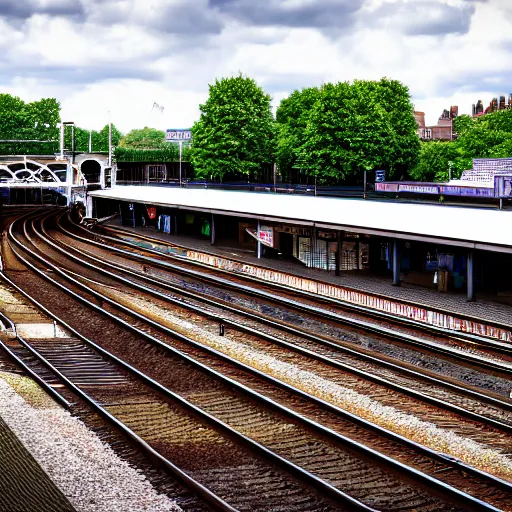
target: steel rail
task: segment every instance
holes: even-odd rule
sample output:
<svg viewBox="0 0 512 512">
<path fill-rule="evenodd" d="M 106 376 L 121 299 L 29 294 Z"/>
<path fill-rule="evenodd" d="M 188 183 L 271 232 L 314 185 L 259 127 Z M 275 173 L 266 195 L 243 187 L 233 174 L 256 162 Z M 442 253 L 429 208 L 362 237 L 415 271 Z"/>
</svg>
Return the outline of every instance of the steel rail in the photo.
<svg viewBox="0 0 512 512">
<path fill-rule="evenodd" d="M 364 306 L 343 301 L 304 290 L 289 287 L 279 283 L 264 281 L 263 284 L 271 288 L 275 288 L 297 296 L 304 296 L 317 301 L 347 309 L 352 309 L 372 318 L 385 319 L 400 324 L 408 325 L 428 333 L 435 331 L 449 338 L 458 339 L 485 346 L 490 346 L 495 349 L 507 352 L 512 352 L 512 344 L 502 342 L 486 337 L 460 331 L 451 330 L 438 326 L 427 324 L 405 317 L 399 317 L 389 313 Z M 147 251 L 156 255 L 166 256 L 177 261 L 184 262 L 192 266 L 200 267 L 230 275 L 230 271 L 218 268 L 212 269 L 212 267 L 199 261 L 187 260 L 170 253 L 144 247 L 118 237 L 111 237 L 107 235 L 95 233 L 71 221 L 74 226 L 88 234 L 92 234 L 143 250 Z M 102 229 L 121 232 L 129 236 L 149 241 L 155 245 L 160 245 L 190 250 L 190 248 L 116 227 L 110 226 L 101 226 Z M 474 318 L 464 314 L 450 313 L 469 321 L 486 322 L 495 328 L 512 330 L 512 326 L 507 326 L 480 318 Z M 429 308 L 436 312 L 447 313 L 441 309 L 423 304 L 404 300 L 404 304 L 422 308 Z M 260 280 L 252 276 L 244 274 L 235 274 L 241 279 L 261 284 Z M 396 300 L 395 298 L 373 292 L 368 294 L 388 300 Z M 204 252 L 209 255 L 218 256 L 212 253 Z"/>
<path fill-rule="evenodd" d="M 257 321 L 262 321 L 259 316 L 231 306 L 220 300 L 214 300 L 198 292 L 191 292 L 126 268 L 121 265 L 114 265 L 105 260 L 98 258 L 49 235 L 42 221 L 40 226 L 45 237 L 44 241 L 69 258 L 100 273 L 183 308 L 187 309 L 251 335 L 255 335 L 270 342 L 284 346 L 299 353 L 322 361 L 328 364 L 367 378 L 371 378 L 381 384 L 407 393 L 407 388 L 401 387 L 382 378 L 360 370 L 348 364 L 341 363 L 289 342 L 213 313 L 191 304 L 179 300 L 116 274 L 108 271 L 105 267 L 130 275 L 136 278 L 174 292 L 209 304 Z M 309 340 L 339 351 L 388 368 L 448 389 L 456 391 L 470 397 L 512 411 L 512 404 L 469 388 L 452 383 L 378 358 L 338 344 L 295 328 L 289 327 L 286 331 L 292 334 L 305 337 Z M 103 267 L 96 266 L 63 250 L 59 245 L 103 265 Z M 281 329 L 283 324 L 272 321 L 261 322 Z M 36 236 L 42 236 L 35 230 Z"/>
<path fill-rule="evenodd" d="M 117 247 L 79 236 L 69 231 L 63 230 L 70 236 L 83 242 L 95 245 L 126 256 L 133 260 L 143 261 L 166 270 L 170 270 L 179 274 L 189 276 L 204 282 L 213 283 L 222 288 L 238 290 L 248 295 L 268 300 L 279 304 L 283 304 L 293 309 L 311 314 L 320 318 L 327 319 L 346 325 L 364 330 L 392 340 L 401 342 L 428 349 L 460 361 L 512 375 L 512 368 L 493 361 L 483 360 L 477 356 L 467 353 L 463 354 L 456 350 L 403 333 L 398 333 L 391 329 L 366 322 L 362 320 L 352 319 L 309 305 L 305 304 L 261 290 L 257 289 L 215 276 L 202 273 L 195 270 L 186 269 L 181 266 L 152 258 L 121 249 Z M 143 248 L 131 243 L 139 250 L 153 252 L 149 249 Z M 158 253 L 161 258 L 167 256 L 166 254 Z M 97 238 L 101 239 L 102 235 L 93 234 Z M 203 265 L 210 271 L 217 270 Z M 119 239 L 113 239 L 116 243 Z M 219 272 L 228 272 L 219 270 Z M 445 333 L 447 337 L 451 336 Z"/>
<path fill-rule="evenodd" d="M 508 433 L 512 433 L 512 425 L 506 424 L 460 407 L 445 401 L 424 394 L 404 386 L 398 385 L 381 377 L 376 376 L 342 363 L 333 360 L 329 360 L 329 364 L 385 386 L 400 391 L 413 397 L 433 404 L 441 408 L 447 409 L 482 423 L 490 425 Z M 68 280 L 75 283 L 81 288 L 103 301 L 104 301 L 165 333 L 175 337 L 179 335 L 177 332 L 161 324 L 142 314 L 132 310 L 71 277 L 67 272 L 52 264 L 45 260 L 45 265 L 51 265 L 54 270 Z M 317 355 L 318 360 L 322 359 L 326 362 L 327 358 Z M 185 337 L 187 343 L 193 340 L 189 338 Z M 30 236 L 26 235 L 29 240 Z"/>
<path fill-rule="evenodd" d="M 324 493 L 329 498 L 346 505 L 353 509 L 370 512 L 375 512 L 375 510 L 313 474 L 282 457 L 264 446 L 241 433 L 157 382 L 135 368 L 81 335 L 81 339 L 105 356 L 135 375 L 149 385 L 184 407 L 226 434 L 249 447 L 252 451 L 269 460 L 303 480 L 306 484 Z M 154 342 L 163 348 L 174 353 L 197 367 L 201 367 L 218 378 L 227 378 L 153 337 L 126 322 L 77 294 L 51 278 L 32 264 L 11 247 L 16 256 L 27 266 L 37 273 L 81 302 L 105 315 L 147 339 L 151 338 Z M 440 485 L 436 488 L 445 495 L 450 495 L 452 499 L 464 500 L 477 510 L 499 510 L 486 503 L 449 486 L 444 490 L 444 483 L 431 479 Z M 12 223 L 9 229 L 10 239 L 24 251 L 65 278 L 65 273 L 24 245 L 13 236 Z M 259 400 L 269 400 L 262 396 L 247 388 Z M 348 439 L 343 438 L 333 431 L 332 435 L 339 436 L 338 440 L 348 444 Z M 376 451 L 372 455 L 384 457 Z M 415 473 L 413 468 L 404 467 Z M 304 418 L 303 422 L 308 420 L 313 425 L 312 421 Z M 422 475 L 419 471 L 416 478 Z M 73 282 L 75 278 L 67 278 Z M 349 443 L 356 444 L 351 439 Z M 367 452 L 371 449 L 364 447 Z M 431 478 L 423 474 L 426 479 Z M 78 333 L 72 328 L 72 332 Z M 323 434 L 328 435 L 329 431 Z M 62 324 L 68 326 L 60 320 Z M 405 469 L 400 470 L 404 473 Z"/>
<path fill-rule="evenodd" d="M 492 481 L 497 485 L 503 487 L 512 492 L 512 483 L 500 479 L 466 464 L 461 461 L 456 461 L 451 457 L 430 449 L 373 423 L 367 421 L 299 389 L 289 385 L 262 372 L 236 360 L 218 351 L 200 343 L 185 337 L 180 333 L 169 330 L 175 336 L 188 343 L 228 362 L 271 383 L 284 389 L 300 395 L 328 410 L 336 413 L 351 421 L 359 424 L 395 441 L 400 442 L 429 456 L 442 462 L 451 464 L 455 462 L 461 470 Z M 81 261 L 87 266 L 107 275 L 117 278 L 122 282 L 133 284 L 143 291 L 155 292 L 154 291 L 111 273 L 77 258 L 72 258 L 76 261 Z M 153 294 L 181 307 L 188 307 L 189 305 L 166 295 L 157 292 Z M 276 339 L 264 333 L 258 333 L 270 340 Z M 205 313 L 195 306 L 190 306 L 193 310 Z M 277 339 L 276 341 L 288 346 L 287 342 Z M 77 252 L 81 251 L 69 245 L 69 248 Z M 504 406 L 509 406 L 510 404 L 503 402 L 498 402 Z M 246 329 L 249 333 L 255 334 L 251 329 Z M 400 392 L 402 387 L 396 386 Z M 101 260 L 103 264 L 111 265 Z M 86 255 L 92 259 L 97 259 L 91 256 Z M 234 322 L 233 326 L 240 326 Z M 490 398 L 486 394 L 482 397 Z"/>
<path fill-rule="evenodd" d="M 238 512 L 238 511 L 174 464 L 169 460 L 161 455 L 127 426 L 112 415 L 91 397 L 71 382 L 55 368 L 54 372 L 68 385 L 90 406 L 146 454 L 150 460 L 168 471 L 180 480 L 191 490 L 216 509 L 225 512 Z M 90 346 L 103 351 L 100 347 L 85 338 L 68 324 L 54 314 L 4 274 L 1 275 L 2 279 L 15 289 L 38 308 L 83 341 L 89 341 Z M 30 268 L 41 274 L 42 272 L 22 257 L 11 247 L 14 253 Z M 29 349 L 42 363 L 45 359 L 31 347 Z M 47 362 L 46 367 L 54 367 Z M 36 375 L 38 381 L 43 379 Z"/>
<path fill-rule="evenodd" d="M 135 327 L 128 324 L 128 326 L 131 330 L 143 335 L 147 339 L 153 340 L 157 345 L 166 350 L 177 354 L 203 369 L 243 391 L 250 394 L 259 401 L 263 401 L 269 405 L 285 413 L 302 421 L 310 422 L 313 427 L 322 429 L 324 434 L 334 435 L 339 442 L 340 438 L 343 442 L 354 443 L 356 444 L 351 446 L 360 452 L 362 447 L 365 451 L 370 449 L 322 426 L 296 413 L 257 393 L 243 385 L 207 367 L 188 356 Z M 424 452 L 429 451 L 429 455 L 446 463 L 450 462 L 452 466 L 455 464 L 462 470 L 467 471 L 491 481 L 496 484 L 509 490 L 512 490 L 512 484 L 481 471 L 454 460 L 448 456 L 432 451 L 415 443 L 406 440 L 410 446 L 422 449 Z M 202 345 L 190 339 L 163 326 L 160 326 L 171 335 L 178 337 L 182 340 L 210 351 L 212 353 L 225 359 L 242 368 L 247 369 L 253 373 L 260 375 L 279 384 L 279 381 L 269 377 L 262 373 L 234 360 L 223 354 Z M 105 301 L 111 303 L 115 306 L 115 302 L 99 293 L 78 282 L 73 278 L 68 277 L 68 280 L 75 283 L 83 289 L 87 289 L 91 293 Z M 393 464 L 398 464 L 403 471 L 402 464 L 377 452 L 373 452 L 372 455 L 375 459 L 376 454 L 380 458 L 385 457 L 385 461 Z M 437 484 L 439 483 L 444 486 L 448 485 L 418 471 L 416 477 L 420 476 L 428 480 L 432 479 Z M 352 419 L 350 414 L 329 404 L 332 410 L 341 411 L 347 418 Z M 356 417 L 358 423 L 367 427 L 372 425 L 365 420 Z M 95 308 L 110 316 L 114 316 L 93 304 L 91 305 Z M 280 383 L 281 387 L 286 387 L 296 392 L 295 388 L 285 384 Z M 406 470 L 416 473 L 417 471 L 405 465 Z M 118 305 L 118 309 L 129 310 L 124 306 Z M 61 270 L 50 263 L 55 271 Z M 308 393 L 300 393 L 304 396 L 309 397 Z M 400 437 L 392 434 L 395 440 Z M 75 296 L 75 292 L 67 291 Z M 384 429 L 377 427 L 382 432 Z M 126 324 L 122 319 L 121 323 Z M 66 274 L 61 271 L 61 275 Z M 49 261 L 44 264 L 48 265 Z M 318 403 L 322 402 L 317 399 Z M 447 487 L 454 489 L 450 486 Z"/>
<path fill-rule="evenodd" d="M 89 306 L 105 315 L 111 317 L 147 339 L 151 339 L 158 345 L 168 351 L 180 356 L 190 362 L 195 366 L 204 369 L 209 373 L 242 389 L 251 394 L 259 401 L 263 401 L 299 419 L 316 430 L 321 429 L 325 435 L 333 437 L 354 449 L 395 468 L 399 468 L 399 473 L 406 473 L 417 480 L 421 480 L 430 487 L 435 489 L 443 495 L 447 495 L 455 499 L 477 508 L 497 510 L 490 505 L 444 483 L 371 449 L 322 426 L 286 408 L 227 377 L 209 368 L 176 349 L 167 345 L 154 337 L 118 318 L 57 282 L 53 280 L 42 271 L 29 263 L 16 251 L 17 256 L 41 275 L 82 302 L 87 302 Z M 9 237 L 27 253 L 51 268 L 64 277 L 65 273 L 32 250 L 27 248 L 13 236 L 12 231 L 13 222 L 9 229 Z M 102 352 L 126 365 L 111 354 L 102 349 L 89 340 L 90 343 Z M 68 280 L 83 288 L 88 288 L 69 276 Z M 196 408 L 200 414 L 208 414 L 200 409 Z M 340 493 L 339 489 L 333 488 L 336 492 Z M 320 480 L 324 485 L 331 486 Z M 303 473 L 303 468 L 297 468 Z M 26 232 L 26 224 L 23 228 Z M 369 508 L 355 500 L 359 504 Z M 140 372 L 134 368 L 133 371 Z M 354 499 L 349 496 L 350 501 Z M 249 439 L 251 443 L 255 442 Z M 267 449 L 263 447 L 267 453 Z"/>
<path fill-rule="evenodd" d="M 58 403 L 66 409 L 69 409 L 73 405 L 67 400 L 33 370 L 7 345 L 0 339 L 0 346 L 17 365 L 21 367 L 23 371 L 31 377 L 38 385 L 44 389 L 46 393 L 54 399 Z M 4 313 L 0 312 L 0 317 L 3 323 L 9 325 L 14 335 L 21 345 L 26 347 L 26 341 L 18 334 L 14 323 Z M 8 280 L 0 271 L 0 278 L 8 282 Z"/>
</svg>

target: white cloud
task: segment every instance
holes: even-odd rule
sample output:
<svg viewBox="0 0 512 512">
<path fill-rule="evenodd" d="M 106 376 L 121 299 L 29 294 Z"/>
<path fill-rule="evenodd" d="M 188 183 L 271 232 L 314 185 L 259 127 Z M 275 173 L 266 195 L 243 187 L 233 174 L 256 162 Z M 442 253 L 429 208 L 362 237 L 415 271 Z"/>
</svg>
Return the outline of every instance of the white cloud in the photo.
<svg viewBox="0 0 512 512">
<path fill-rule="evenodd" d="M 109 109 L 113 121 L 124 131 L 149 124 L 162 128 L 169 126 L 190 126 L 198 116 L 198 105 L 207 98 L 209 84 L 217 78 L 241 72 L 255 78 L 272 96 L 275 104 L 294 89 L 336 80 L 397 78 L 409 86 L 416 108 L 426 111 L 428 122 L 434 122 L 444 108 L 457 103 L 461 112 L 470 112 L 472 103 L 512 91 L 512 72 L 509 65 L 512 48 L 512 7 L 507 0 L 431 0 L 368 0 L 335 2 L 331 0 L 267 2 L 264 9 L 254 10 L 252 0 L 98 0 L 24 0 L 23 5 L 13 0 L 4 0 L 0 5 L 0 89 L 31 101 L 43 97 L 56 97 L 62 102 L 63 116 L 87 128 L 100 128 L 107 122 Z M 154 101 L 165 107 L 163 115 L 150 112 Z"/>
</svg>

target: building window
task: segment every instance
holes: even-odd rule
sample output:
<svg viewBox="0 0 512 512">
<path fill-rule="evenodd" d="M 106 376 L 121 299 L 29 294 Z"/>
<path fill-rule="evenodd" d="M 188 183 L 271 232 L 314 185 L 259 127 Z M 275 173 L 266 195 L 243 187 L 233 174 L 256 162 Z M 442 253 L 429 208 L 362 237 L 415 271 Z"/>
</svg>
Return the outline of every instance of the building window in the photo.
<svg viewBox="0 0 512 512">
<path fill-rule="evenodd" d="M 148 172 L 149 181 L 161 181 L 165 180 L 166 176 L 165 175 L 165 165 L 150 165 L 149 168 L 149 174 Z"/>
</svg>

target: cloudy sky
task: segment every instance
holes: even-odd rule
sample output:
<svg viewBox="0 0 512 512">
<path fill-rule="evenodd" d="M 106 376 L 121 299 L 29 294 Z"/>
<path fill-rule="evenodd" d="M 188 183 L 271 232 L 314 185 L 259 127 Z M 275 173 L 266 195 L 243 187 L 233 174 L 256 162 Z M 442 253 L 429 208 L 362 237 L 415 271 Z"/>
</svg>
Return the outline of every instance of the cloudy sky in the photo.
<svg viewBox="0 0 512 512">
<path fill-rule="evenodd" d="M 216 78 L 242 73 L 254 78 L 272 96 L 275 105 L 295 89 L 327 82 L 386 77 L 402 80 L 410 89 L 416 109 L 426 111 L 428 122 L 435 122 L 442 109 L 457 103 L 462 113 L 469 113 L 473 102 L 480 98 L 486 104 L 496 95 L 512 93 L 512 0 L 0 0 L 0 89 L 29 101 L 55 96 L 61 103 L 64 118 L 86 128 L 100 129 L 110 118 L 123 131 L 147 125 L 158 127 L 189 127 L 198 116 L 198 105 L 206 99 L 209 85 Z M 155 102 L 164 107 L 163 113 L 151 108 Z"/>
</svg>

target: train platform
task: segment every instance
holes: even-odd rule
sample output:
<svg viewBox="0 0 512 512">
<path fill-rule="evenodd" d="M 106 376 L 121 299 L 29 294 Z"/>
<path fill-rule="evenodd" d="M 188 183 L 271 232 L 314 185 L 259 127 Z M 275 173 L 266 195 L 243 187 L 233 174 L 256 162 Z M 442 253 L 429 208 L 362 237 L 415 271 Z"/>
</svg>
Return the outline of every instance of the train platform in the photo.
<svg viewBox="0 0 512 512">
<path fill-rule="evenodd" d="M 412 240 L 450 245 L 467 249 L 488 250 L 512 254 L 512 232 L 509 228 L 512 221 L 512 211 L 429 204 L 413 204 L 409 203 L 311 196 L 291 196 L 282 194 L 156 187 L 152 186 L 120 186 L 114 188 L 89 192 L 87 202 L 87 215 L 92 217 L 92 202 L 97 201 L 111 201 L 159 206 L 184 211 L 202 212 L 217 215 L 287 223 L 301 226 L 346 231 L 403 240 Z"/>
<path fill-rule="evenodd" d="M 31 511 L 36 512 L 46 512 L 50 510 L 56 512 L 71 512 L 76 510 L 34 458 L 0 415 L 0 511 L 19 512 Z"/>
<path fill-rule="evenodd" d="M 297 261 L 262 257 L 258 259 L 254 251 L 238 247 L 233 241 L 218 240 L 213 247 L 208 239 L 187 235 L 172 235 L 160 232 L 152 227 L 134 227 L 121 226 L 120 219 L 114 219 L 104 223 L 106 227 L 111 226 L 142 235 L 204 253 L 247 264 L 301 277 L 307 279 L 346 288 L 365 294 L 377 295 L 398 302 L 418 305 L 428 309 L 445 312 L 449 315 L 472 318 L 487 323 L 492 323 L 512 329 L 512 297 L 497 297 L 490 295 L 479 295 L 476 302 L 468 302 L 464 293 L 449 292 L 445 293 L 439 292 L 432 283 L 432 288 L 402 282 L 400 287 L 393 286 L 391 276 L 382 276 L 370 275 L 361 271 L 351 271 L 343 272 L 338 276 L 331 272 L 306 267 Z"/>
</svg>

